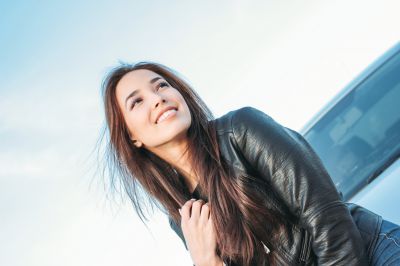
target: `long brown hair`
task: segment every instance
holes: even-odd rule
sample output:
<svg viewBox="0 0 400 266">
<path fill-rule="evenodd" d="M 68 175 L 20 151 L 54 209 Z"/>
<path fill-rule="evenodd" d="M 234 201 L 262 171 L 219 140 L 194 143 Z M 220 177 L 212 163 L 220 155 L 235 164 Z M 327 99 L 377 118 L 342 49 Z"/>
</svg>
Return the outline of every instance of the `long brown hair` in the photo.
<svg viewBox="0 0 400 266">
<path fill-rule="evenodd" d="M 126 73 L 139 69 L 147 69 L 160 75 L 173 87 L 181 93 L 189 108 L 192 121 L 187 133 L 189 143 L 187 151 L 195 173 L 199 177 L 198 184 L 210 203 L 217 242 L 217 254 L 237 265 L 264 265 L 273 263 L 274 250 L 267 256 L 261 241 L 268 244 L 269 249 L 279 224 L 278 216 L 269 209 L 264 203 L 263 191 L 255 188 L 261 186 L 253 186 L 260 180 L 240 172 L 227 163 L 220 153 L 215 129 L 213 114 L 204 102 L 192 88 L 176 71 L 161 64 L 147 61 L 134 64 L 123 63 L 111 70 L 107 75 L 102 84 L 102 92 L 107 129 L 104 133 L 108 136 L 105 156 L 112 184 L 118 177 L 142 222 L 147 217 L 143 210 L 147 207 L 144 202 L 146 198 L 151 206 L 156 206 L 174 220 L 176 224 L 180 224 L 180 217 L 178 210 L 190 197 L 190 193 L 182 179 L 182 175 L 168 163 L 145 148 L 137 148 L 132 142 L 121 111 L 118 106 L 115 92 L 117 84 Z"/>
</svg>

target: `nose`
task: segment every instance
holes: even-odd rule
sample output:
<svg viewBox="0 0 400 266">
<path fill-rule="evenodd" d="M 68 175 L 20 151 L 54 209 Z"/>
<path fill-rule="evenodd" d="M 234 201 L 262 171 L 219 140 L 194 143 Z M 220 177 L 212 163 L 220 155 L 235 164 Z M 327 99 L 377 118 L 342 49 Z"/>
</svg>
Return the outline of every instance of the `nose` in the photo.
<svg viewBox="0 0 400 266">
<path fill-rule="evenodd" d="M 154 101 L 153 105 L 155 109 L 156 108 L 159 107 L 160 103 L 165 103 L 166 101 L 166 99 L 161 95 L 157 93 L 155 93 L 154 96 Z"/>
</svg>

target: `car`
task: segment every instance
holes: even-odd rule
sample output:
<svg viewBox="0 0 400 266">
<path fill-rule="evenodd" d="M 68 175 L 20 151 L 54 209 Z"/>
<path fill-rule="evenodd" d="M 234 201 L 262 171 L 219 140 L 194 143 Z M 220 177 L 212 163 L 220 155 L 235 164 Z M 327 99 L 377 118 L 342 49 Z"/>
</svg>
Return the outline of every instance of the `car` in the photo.
<svg viewBox="0 0 400 266">
<path fill-rule="evenodd" d="M 400 41 L 372 63 L 334 97 L 298 131 L 310 144 L 319 156 L 342 196 L 344 201 L 356 203 L 370 210 L 395 223 L 400 224 L 400 82 Z"/>
</svg>

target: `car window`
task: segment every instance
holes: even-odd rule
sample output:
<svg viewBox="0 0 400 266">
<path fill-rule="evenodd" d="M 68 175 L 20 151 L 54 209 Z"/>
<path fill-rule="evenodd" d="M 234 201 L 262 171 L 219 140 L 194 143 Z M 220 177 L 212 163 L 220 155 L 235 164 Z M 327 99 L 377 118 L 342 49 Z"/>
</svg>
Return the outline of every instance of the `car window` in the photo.
<svg viewBox="0 0 400 266">
<path fill-rule="evenodd" d="M 399 151 L 400 145 L 400 54 L 398 53 L 372 74 L 348 94 L 326 114 L 304 135 L 319 155 L 337 187 L 343 194 L 346 200 L 368 183 L 368 179 L 391 157 Z"/>
</svg>

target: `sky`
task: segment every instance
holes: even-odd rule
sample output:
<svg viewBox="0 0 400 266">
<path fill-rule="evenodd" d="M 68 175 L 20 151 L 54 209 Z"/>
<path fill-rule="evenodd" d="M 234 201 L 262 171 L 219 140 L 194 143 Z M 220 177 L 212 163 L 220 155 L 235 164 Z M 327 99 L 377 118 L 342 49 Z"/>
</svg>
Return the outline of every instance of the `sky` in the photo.
<svg viewBox="0 0 400 266">
<path fill-rule="evenodd" d="M 107 71 L 120 62 L 156 61 L 174 69 L 187 79 L 208 105 L 216 117 L 243 106 L 252 106 L 262 110 L 283 125 L 298 130 L 326 103 L 370 63 L 399 41 L 400 5 L 399 1 L 288 1 L 100 1 L 17 1 L 0 1 L 0 167 L 0 264 L 12 266 L 89 265 L 172 265 L 191 265 L 191 259 L 182 242 L 169 227 L 166 217 L 156 211 L 146 226 L 141 223 L 128 200 L 122 194 L 119 200 L 110 198 L 96 169 L 100 162 L 95 150 L 104 120 L 100 86 Z"/>
</svg>

